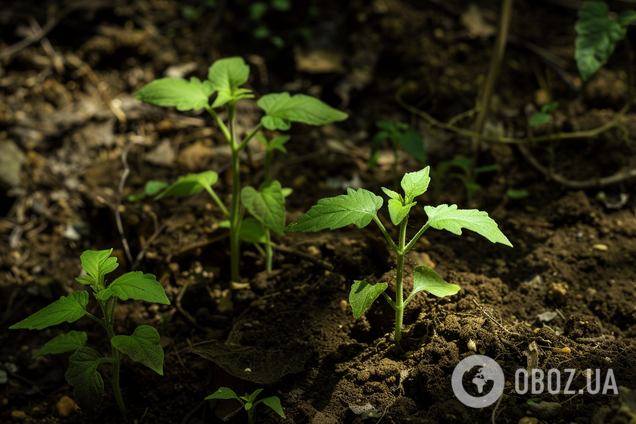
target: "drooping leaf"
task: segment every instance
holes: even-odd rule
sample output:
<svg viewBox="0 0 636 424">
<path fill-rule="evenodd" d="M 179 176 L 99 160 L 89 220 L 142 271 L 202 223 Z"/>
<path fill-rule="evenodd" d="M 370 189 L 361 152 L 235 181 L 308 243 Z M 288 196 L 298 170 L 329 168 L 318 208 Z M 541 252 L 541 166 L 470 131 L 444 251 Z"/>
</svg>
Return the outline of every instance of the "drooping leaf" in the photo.
<svg viewBox="0 0 636 424">
<path fill-rule="evenodd" d="M 347 118 L 347 114 L 331 107 L 318 99 L 310 96 L 299 94 L 292 96 L 287 92 L 282 93 L 268 94 L 260 98 L 257 103 L 267 114 L 261 119 L 262 124 L 269 130 L 289 130 L 291 122 L 300 122 L 312 125 L 323 125 L 343 120 Z"/>
<path fill-rule="evenodd" d="M 208 76 L 212 89 L 218 92 L 215 100 L 212 106 L 214 108 L 219 107 L 230 101 L 235 101 L 244 98 L 250 98 L 254 97 L 250 89 L 241 89 L 240 86 L 246 82 L 249 76 L 249 67 L 241 57 L 230 57 L 232 58 L 221 59 L 214 62 L 209 69 Z"/>
<path fill-rule="evenodd" d="M 77 281 L 83 284 L 94 284 L 100 285 L 103 284 L 105 275 L 113 271 L 118 267 L 117 258 L 110 256 L 113 249 L 105 249 L 107 250 L 96 251 L 88 250 L 83 252 L 80 257 L 82 267 L 87 273 L 89 277 L 94 282 L 88 283 L 87 279 L 83 277 L 76 278 Z"/>
<path fill-rule="evenodd" d="M 430 174 L 430 166 L 428 166 L 419 171 L 405 174 L 401 181 L 401 186 L 404 191 L 405 195 L 404 197 L 407 202 L 411 202 L 412 199 L 426 192 L 426 191 L 430 182 L 429 172 Z"/>
<path fill-rule="evenodd" d="M 126 300 L 131 299 L 163 304 L 170 304 L 162 285 L 158 282 L 153 274 L 144 274 L 140 271 L 129 272 L 119 277 L 109 285 L 106 289 L 95 294 L 96 299 L 104 301 L 114 296 L 122 300 Z"/>
<path fill-rule="evenodd" d="M 439 274 L 430 268 L 422 265 L 423 266 L 417 266 L 414 270 L 414 277 L 413 290 L 404 303 L 408 303 L 417 292 L 425 291 L 439 297 L 451 296 L 457 293 L 461 288 L 460 286 L 444 281 Z"/>
<path fill-rule="evenodd" d="M 416 205 L 418 202 L 413 202 L 409 204 L 405 205 L 399 200 L 393 199 L 388 200 L 388 207 L 391 220 L 394 225 L 399 225 L 402 220 L 408 215 L 412 207 Z"/>
<path fill-rule="evenodd" d="M 496 222 L 488 216 L 486 212 L 473 209 L 457 209 L 457 205 L 449 205 L 443 204 L 436 207 L 426 206 L 424 208 L 428 216 L 428 224 L 433 228 L 440 230 L 446 230 L 457 235 L 462 235 L 462 228 L 466 228 L 479 234 L 494 243 L 500 243 L 512 247 L 512 245 L 505 235 L 500 231 Z"/>
<path fill-rule="evenodd" d="M 151 82 L 138 91 L 134 93 L 134 97 L 141 101 L 161 106 L 174 106 L 180 111 L 185 111 L 207 107 L 209 104 L 209 98 L 212 94 L 214 90 L 213 86 L 210 81 L 201 82 L 198 78 L 192 77 L 189 81 L 182 79 L 163 78 L 155 80 Z"/>
<path fill-rule="evenodd" d="M 349 299 L 349 301 L 352 307 L 353 314 L 355 319 L 358 319 L 385 290 L 389 285 L 386 283 L 379 283 L 372 285 L 363 280 L 354 280 L 354 283 L 351 288 Z"/>
<path fill-rule="evenodd" d="M 84 332 L 71 330 L 67 333 L 61 334 L 50 340 L 38 351 L 32 356 L 34 358 L 48 354 L 58 354 L 75 350 L 84 347 L 87 340 L 87 334 Z"/>
<path fill-rule="evenodd" d="M 396 138 L 401 146 L 412 156 L 416 159 L 421 163 L 426 163 L 426 150 L 424 145 L 424 141 L 421 133 L 414 128 L 410 128 L 405 131 L 396 135 Z"/>
<path fill-rule="evenodd" d="M 182 197 L 196 194 L 206 189 L 211 190 L 211 186 L 215 184 L 218 180 L 218 174 L 211 170 L 196 174 L 190 174 L 181 177 L 174 183 L 167 188 L 160 194 L 155 197 L 155 201 L 168 196 L 173 196 Z"/>
<path fill-rule="evenodd" d="M 220 387 L 219 389 L 210 395 L 205 398 L 205 400 L 218 399 L 235 399 L 240 401 L 239 397 L 236 394 L 233 390 L 227 387 Z"/>
<path fill-rule="evenodd" d="M 39 330 L 66 322 L 71 323 L 76 321 L 86 314 L 86 307 L 89 301 L 89 295 L 87 291 L 80 291 L 71 293 L 67 296 L 59 297 L 61 298 L 23 320 L 9 327 L 11 329 L 22 329 Z"/>
<path fill-rule="evenodd" d="M 351 224 L 355 224 L 358 228 L 362 228 L 368 225 L 377 214 L 383 203 L 383 199 L 369 191 L 364 189 L 353 190 L 349 188 L 346 195 L 342 195 L 334 197 L 322 199 L 307 212 L 296 220 L 287 226 L 286 232 L 312 232 L 327 229 L 333 230 Z"/>
<path fill-rule="evenodd" d="M 260 191 L 258 191 L 252 187 L 248 186 L 243 188 L 241 192 L 241 200 L 246 209 L 259 221 L 264 225 L 282 236 L 285 228 L 285 209 L 284 204 L 285 202 L 280 181 L 273 180 L 263 185 Z"/>
<path fill-rule="evenodd" d="M 280 416 L 284 419 L 286 419 L 286 416 L 281 405 L 281 403 L 280 399 L 276 396 L 271 396 L 273 397 L 269 397 L 262 400 L 262 403 L 269 407 Z"/>
<path fill-rule="evenodd" d="M 97 370 L 100 360 L 97 354 L 91 349 L 86 347 L 82 347 L 69 357 L 69 366 L 65 376 L 67 383 L 74 387 L 73 393 L 75 402 L 79 405 L 82 410 L 89 415 L 95 415 L 101 404 L 104 391 L 104 385 L 103 380 L 100 374 Z"/>
<path fill-rule="evenodd" d="M 163 370 L 164 352 L 162 348 L 159 344 L 160 336 L 158 332 L 154 327 L 147 325 L 140 325 L 134 331 L 132 335 L 120 335 L 114 336 L 111 340 L 111 344 L 120 351 L 125 354 L 135 361 L 139 362 L 148 367 L 160 375 L 163 375 Z"/>
<path fill-rule="evenodd" d="M 575 29 L 578 35 L 575 40 L 575 57 L 579 71 L 583 80 L 587 81 L 599 68 L 605 64 L 614 50 L 616 44 L 625 37 L 629 23 L 636 18 L 636 12 L 629 10 L 622 12 L 616 20 L 608 17 L 609 8 L 605 2 L 595 1 L 584 2 L 578 13 L 578 19 L 575 25 Z"/>
<path fill-rule="evenodd" d="M 241 226 L 239 234 L 239 238 L 243 241 L 254 243 L 266 243 L 266 237 L 265 230 L 263 226 L 259 221 L 252 217 L 247 217 L 241 222 Z"/>
</svg>

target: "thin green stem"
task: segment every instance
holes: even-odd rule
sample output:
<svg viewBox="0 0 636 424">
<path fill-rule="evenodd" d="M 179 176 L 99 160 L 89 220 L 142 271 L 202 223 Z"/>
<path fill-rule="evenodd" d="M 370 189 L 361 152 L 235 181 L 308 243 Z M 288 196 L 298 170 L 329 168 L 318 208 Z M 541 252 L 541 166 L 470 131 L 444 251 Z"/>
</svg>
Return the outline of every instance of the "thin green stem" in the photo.
<svg viewBox="0 0 636 424">
<path fill-rule="evenodd" d="M 373 215 L 373 219 L 379 227 L 382 232 L 387 240 L 392 250 L 397 253 L 399 252 L 399 248 L 398 247 L 392 239 L 388 232 L 377 216 L 378 215 Z"/>
<path fill-rule="evenodd" d="M 243 150 L 247 145 L 248 143 L 256 134 L 262 127 L 262 123 L 259 123 L 245 138 L 239 145 L 238 148 L 239 151 Z"/>
<path fill-rule="evenodd" d="M 427 222 L 409 242 L 404 248 L 404 252 L 405 254 L 409 252 L 413 247 L 417 241 L 421 236 L 430 226 L 431 225 Z"/>
<path fill-rule="evenodd" d="M 234 120 L 235 112 L 235 104 L 231 101 L 228 106 L 229 114 L 229 139 L 232 150 L 233 183 L 232 192 L 232 204 L 230 212 L 230 230 L 231 260 L 231 279 L 236 282 L 240 282 L 240 243 L 239 234 L 241 221 L 240 206 L 240 185 L 239 146 L 236 140 Z"/>
<path fill-rule="evenodd" d="M 113 329 L 114 309 L 116 300 L 112 299 L 106 302 L 99 301 L 105 315 L 103 320 L 108 324 L 104 326 L 108 334 L 109 340 L 111 340 L 112 361 L 113 369 L 112 380 L 111 382 L 116 401 L 121 413 L 125 417 L 127 414 L 121 393 L 120 384 L 120 361 L 118 349 L 112 346 L 112 340 L 115 335 Z"/>
<path fill-rule="evenodd" d="M 107 331 L 108 331 L 108 329 L 106 323 L 101 319 L 93 315 L 86 311 L 85 315 L 96 322 L 101 326 Z"/>
<path fill-rule="evenodd" d="M 408 218 L 404 218 L 400 224 L 400 232 L 397 256 L 396 277 L 396 294 L 395 309 L 396 313 L 395 334 L 395 339 L 398 345 L 402 337 L 402 329 L 404 308 L 403 289 L 403 272 L 404 268 L 405 246 L 406 230 Z"/>
<path fill-rule="evenodd" d="M 266 268 L 267 273 L 271 273 L 272 271 L 272 266 L 273 258 L 271 242 L 271 232 L 269 228 L 266 228 L 265 231 L 266 242 L 265 246 L 265 250 Z"/>
<path fill-rule="evenodd" d="M 212 188 L 208 186 L 205 187 L 205 188 L 211 196 L 227 218 L 229 219 L 230 218 L 230 214 L 229 212 L 218 196 Z"/>
<path fill-rule="evenodd" d="M 228 142 L 231 142 L 232 138 L 231 135 L 226 126 L 215 111 L 209 106 L 205 107 L 211 116 L 212 116 L 223 133 L 225 137 Z"/>
</svg>

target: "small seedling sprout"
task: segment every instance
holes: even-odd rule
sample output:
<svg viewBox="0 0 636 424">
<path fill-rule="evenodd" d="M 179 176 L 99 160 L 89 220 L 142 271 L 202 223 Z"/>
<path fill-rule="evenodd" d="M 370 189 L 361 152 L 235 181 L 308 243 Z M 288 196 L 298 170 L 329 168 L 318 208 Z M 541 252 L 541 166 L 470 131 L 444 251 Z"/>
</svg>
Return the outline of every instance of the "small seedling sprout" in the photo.
<svg viewBox="0 0 636 424">
<path fill-rule="evenodd" d="M 349 301 L 356 319 L 360 317 L 381 294 L 396 312 L 395 327 L 395 339 L 398 344 L 402 338 L 403 315 L 406 306 L 418 292 L 425 291 L 439 297 L 454 295 L 460 290 L 460 286 L 444 281 L 433 269 L 422 265 L 414 268 L 413 289 L 405 300 L 403 292 L 403 282 L 405 257 L 425 231 L 430 228 L 445 230 L 460 236 L 463 228 L 474 231 L 494 243 L 499 243 L 512 247 L 510 242 L 486 212 L 473 209 L 458 209 L 456 205 L 425 206 L 424 210 L 428 216 L 428 221 L 422 226 L 411 240 L 407 242 L 406 237 L 409 213 L 417 203 L 414 199 L 426 192 L 430 181 L 429 166 L 417 172 L 408 173 L 403 176 L 401 184 L 404 193 L 400 194 L 383 187 L 384 193 L 389 197 L 388 208 L 391 221 L 394 225 L 399 227 L 399 238 L 396 244 L 378 217 L 378 213 L 384 202 L 383 198 L 365 189 L 349 189 L 346 195 L 322 199 L 306 213 L 287 226 L 286 232 L 312 232 L 327 229 L 334 230 L 354 223 L 359 228 L 365 228 L 372 220 L 376 223 L 384 235 L 390 247 L 397 254 L 396 277 L 396 299 L 391 299 L 385 292 L 389 284 L 383 282 L 372 285 L 363 280 L 355 280 L 350 292 Z"/>
<path fill-rule="evenodd" d="M 219 399 L 234 399 L 240 402 L 243 406 L 248 415 L 248 424 L 252 424 L 255 422 L 254 417 L 256 406 L 261 403 L 265 404 L 280 416 L 285 419 L 286 417 L 281 404 L 280 399 L 276 396 L 269 397 L 261 400 L 256 400 L 257 396 L 265 389 L 257 389 L 251 394 L 246 393 L 244 396 L 239 396 L 231 389 L 227 387 L 220 387 L 217 391 L 205 398 L 206 400 Z"/>
</svg>

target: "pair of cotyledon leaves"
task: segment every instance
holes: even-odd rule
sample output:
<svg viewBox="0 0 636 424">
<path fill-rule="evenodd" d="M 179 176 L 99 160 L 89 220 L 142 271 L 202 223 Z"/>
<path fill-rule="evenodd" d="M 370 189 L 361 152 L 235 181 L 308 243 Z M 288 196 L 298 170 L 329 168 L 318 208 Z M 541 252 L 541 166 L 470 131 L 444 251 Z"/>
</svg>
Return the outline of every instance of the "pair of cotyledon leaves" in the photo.
<svg viewBox="0 0 636 424">
<path fill-rule="evenodd" d="M 608 18 L 609 8 L 605 2 L 596 1 L 584 2 L 578 13 L 578 19 L 575 25 L 575 29 L 578 35 L 575 40 L 575 59 L 581 76 L 584 81 L 588 80 L 599 68 L 605 64 L 619 41 L 625 38 L 628 26 L 632 20 L 636 19 L 636 12 L 632 10 L 624 10 L 614 19 Z"/>
<path fill-rule="evenodd" d="M 117 258 L 111 257 L 112 249 L 99 251 L 86 251 L 80 256 L 82 267 L 88 275 L 76 278 L 78 282 L 93 287 L 97 300 L 106 301 L 114 296 L 122 300 L 132 299 L 165 304 L 170 303 L 161 285 L 152 274 L 144 274 L 138 271 L 124 274 L 104 288 L 104 276 L 118 268 Z M 48 342 L 33 357 L 49 354 L 57 354 L 72 351 L 76 351 L 69 359 L 69 366 L 66 376 L 68 383 L 74 387 L 75 400 L 82 409 L 89 413 L 97 411 L 103 394 L 103 380 L 96 367 L 103 362 L 110 362 L 112 358 L 101 358 L 91 349 L 85 346 L 88 337 L 85 332 L 71 331 L 59 335 Z M 89 291 L 78 291 L 65 296 L 10 327 L 10 329 L 24 329 L 39 330 L 66 322 L 71 323 L 86 315 L 86 307 L 89 301 Z M 112 338 L 111 343 L 114 347 L 134 360 L 147 366 L 159 374 L 163 376 L 163 350 L 159 345 L 160 336 L 155 328 L 147 325 L 141 325 L 136 328 L 132 335 L 119 335 Z"/>
<path fill-rule="evenodd" d="M 226 399 L 224 400 L 234 399 L 240 402 L 244 407 L 247 412 L 259 403 L 262 403 L 274 410 L 277 414 L 283 418 L 287 418 L 284 412 L 279 398 L 275 396 L 270 397 L 257 401 L 256 399 L 263 389 L 257 389 L 252 394 L 239 397 L 233 390 L 227 387 L 220 387 L 218 390 L 205 398 L 206 400 L 217 399 Z"/>
<path fill-rule="evenodd" d="M 134 94 L 137 99 L 160 106 L 175 106 L 177 110 L 184 111 L 209 107 L 209 99 L 216 91 L 217 95 L 211 107 L 215 108 L 241 99 L 254 97 L 249 89 L 239 87 L 248 81 L 249 73 L 249 67 L 241 57 L 232 57 L 215 61 L 209 69 L 208 80 L 201 82 L 197 77 L 192 77 L 189 81 L 182 79 L 163 78 L 152 81 Z M 267 113 L 260 119 L 264 127 L 270 130 L 288 130 L 292 122 L 298 122 L 314 125 L 322 125 L 347 119 L 347 114 L 331 107 L 319 100 L 310 96 L 299 94 L 291 96 L 287 92 L 264 95 L 256 103 Z"/>
<path fill-rule="evenodd" d="M 383 199 L 364 189 L 348 189 L 347 194 L 321 200 L 306 213 L 286 227 L 287 232 L 310 232 L 328 229 L 333 230 L 354 223 L 359 229 L 367 226 L 373 219 L 377 220 L 377 213 L 383 204 Z M 512 247 L 511 243 L 499 229 L 495 221 L 490 218 L 486 212 L 473 209 L 469 210 L 458 209 L 456 205 L 444 205 L 434 207 L 425 205 L 424 209 L 428 216 L 427 225 L 435 229 L 446 230 L 454 234 L 461 235 L 463 228 L 474 231 L 494 243 L 499 243 Z M 413 200 L 427 191 L 430 180 L 430 166 L 419 171 L 405 174 L 401 182 L 404 196 L 388 189 L 382 188 L 389 198 L 388 206 L 390 217 L 394 225 L 399 225 L 417 203 Z M 417 292 L 425 291 L 440 297 L 456 294 L 461 287 L 446 282 L 433 270 L 424 266 L 419 266 L 414 269 L 414 288 L 404 303 L 408 303 Z M 359 318 L 364 312 L 388 287 L 387 283 L 370 284 L 363 280 L 356 280 L 350 292 L 350 300 L 355 318 Z"/>
</svg>

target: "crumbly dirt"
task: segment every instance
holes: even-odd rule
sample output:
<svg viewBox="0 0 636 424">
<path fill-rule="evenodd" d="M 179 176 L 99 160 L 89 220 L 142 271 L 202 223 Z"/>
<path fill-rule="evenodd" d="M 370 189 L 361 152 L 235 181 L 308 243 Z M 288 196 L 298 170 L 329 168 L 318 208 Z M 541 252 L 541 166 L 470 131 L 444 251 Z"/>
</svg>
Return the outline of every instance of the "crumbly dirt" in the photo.
<svg viewBox="0 0 636 424">
<path fill-rule="evenodd" d="M 342 194 L 347 186 L 375 191 L 392 186 L 392 151 L 384 145 L 376 169 L 368 169 L 369 147 L 378 119 L 408 122 L 424 134 L 429 165 L 471 154 L 469 139 L 435 129 L 394 102 L 396 91 L 408 84 L 403 99 L 443 121 L 472 108 L 487 70 L 500 1 L 478 1 L 467 19 L 465 2 L 386 0 L 312 3 L 294 2 L 290 12 L 267 12 L 263 22 L 286 44 L 282 47 L 250 35 L 254 25 L 240 2 L 220 2 L 193 21 L 182 17 L 182 8 L 203 3 L 147 0 L 78 4 L 44 38 L 0 60 L 0 146 L 4 158 L 0 178 L 0 366 L 8 380 L 0 383 L 0 423 L 122 423 L 108 380 L 100 415 L 91 419 L 78 410 L 63 418 L 55 405 L 73 392 L 64 379 L 69 354 L 30 358 L 49 339 L 71 329 L 87 331 L 90 346 L 105 354 L 110 348 L 100 327 L 86 319 L 40 331 L 8 331 L 12 324 L 82 286 L 73 279 L 80 274 L 79 254 L 86 249 L 112 248 L 121 265 L 114 276 L 133 269 L 156 274 L 172 305 L 121 302 L 116 311 L 116 333 L 128 334 L 140 323 L 158 327 L 165 356 L 163 377 L 124 358 L 121 385 L 131 423 L 246 423 L 239 404 L 228 401 L 208 402 L 202 399 L 223 385 L 241 393 L 263 388 L 266 396 L 279 396 L 287 418 L 282 419 L 261 404 L 255 414 L 260 423 L 552 423 L 601 424 L 631 422 L 628 409 L 616 414 L 612 395 L 578 393 L 586 387 L 585 369 L 600 369 L 602 382 L 611 369 L 617 385 L 636 390 L 636 224 L 633 180 L 595 190 L 567 189 L 533 168 L 513 145 L 490 143 L 480 147 L 479 165 L 498 164 L 498 170 L 481 174 L 470 206 L 463 185 L 456 179 L 436 178 L 411 213 L 409 236 L 427 221 L 421 205 L 452 203 L 488 211 L 515 247 L 497 246 L 468 231 L 460 237 L 430 228 L 406 260 L 405 291 L 411 291 L 413 266 L 425 264 L 462 290 L 448 299 L 419 293 L 406 308 L 402 345 L 393 342 L 393 309 L 381 298 L 357 321 L 347 300 L 354 279 L 389 283 L 388 295 L 395 296 L 395 258 L 374 222 L 366 228 L 277 237 L 273 273 L 267 274 L 257 249 L 243 245 L 241 288 L 229 284 L 229 243 L 221 212 L 205 193 L 186 199 L 127 201 L 128 195 L 141 193 L 146 180 L 174 181 L 179 175 L 213 169 L 221 176 L 214 188 L 228 205 L 231 189 L 230 153 L 212 119 L 199 112 L 182 113 L 137 102 L 130 94 L 167 71 L 204 78 L 213 59 L 235 55 L 245 56 L 253 75 L 248 84 L 259 94 L 282 91 L 309 93 L 350 114 L 348 121 L 320 128 L 293 125 L 287 155 L 276 156 L 271 173 L 294 192 L 287 200 L 287 222 L 293 221 L 321 198 Z M 628 67 L 621 43 L 607 65 L 583 88 L 573 59 L 575 8 L 567 2 L 516 1 L 505 60 L 486 128 L 494 135 L 524 137 L 528 118 L 552 97 L 560 102 L 552 127 L 534 128 L 535 132 L 590 130 L 608 122 L 623 105 Z M 609 176 L 634 166 L 635 115 L 629 110 L 619 127 L 590 138 L 529 146 L 536 159 L 567 179 L 578 181 Z M 454 396 L 450 377 L 459 361 L 477 353 L 497 360 L 507 381 L 499 403 L 480 410 L 467 407 Z M 62 3 L 49 2 L 46 10 L 27 0 L 0 9 L 0 54 L 62 10 Z M 576 370 L 570 393 L 517 394 L 513 388 L 517 369 Z M 242 156 L 241 180 L 253 186 L 263 180 L 264 149 L 255 141 Z M 261 117 L 254 100 L 240 102 L 237 133 L 246 134 Z M 398 164 L 402 173 L 420 169 L 422 165 L 403 153 Z M 133 259 L 126 257 L 114 211 L 118 210 Z M 535 52 L 538 45 L 561 59 L 553 66 Z M 529 197 L 514 200 L 506 195 L 508 189 L 527 189 Z M 120 192 L 124 158 L 130 172 Z M 396 238 L 385 210 L 379 216 Z M 610 10 L 619 11 L 626 5 L 610 1 Z M 463 387 L 477 395 L 467 379 Z M 456 124 L 468 128 L 470 118 Z"/>
</svg>

